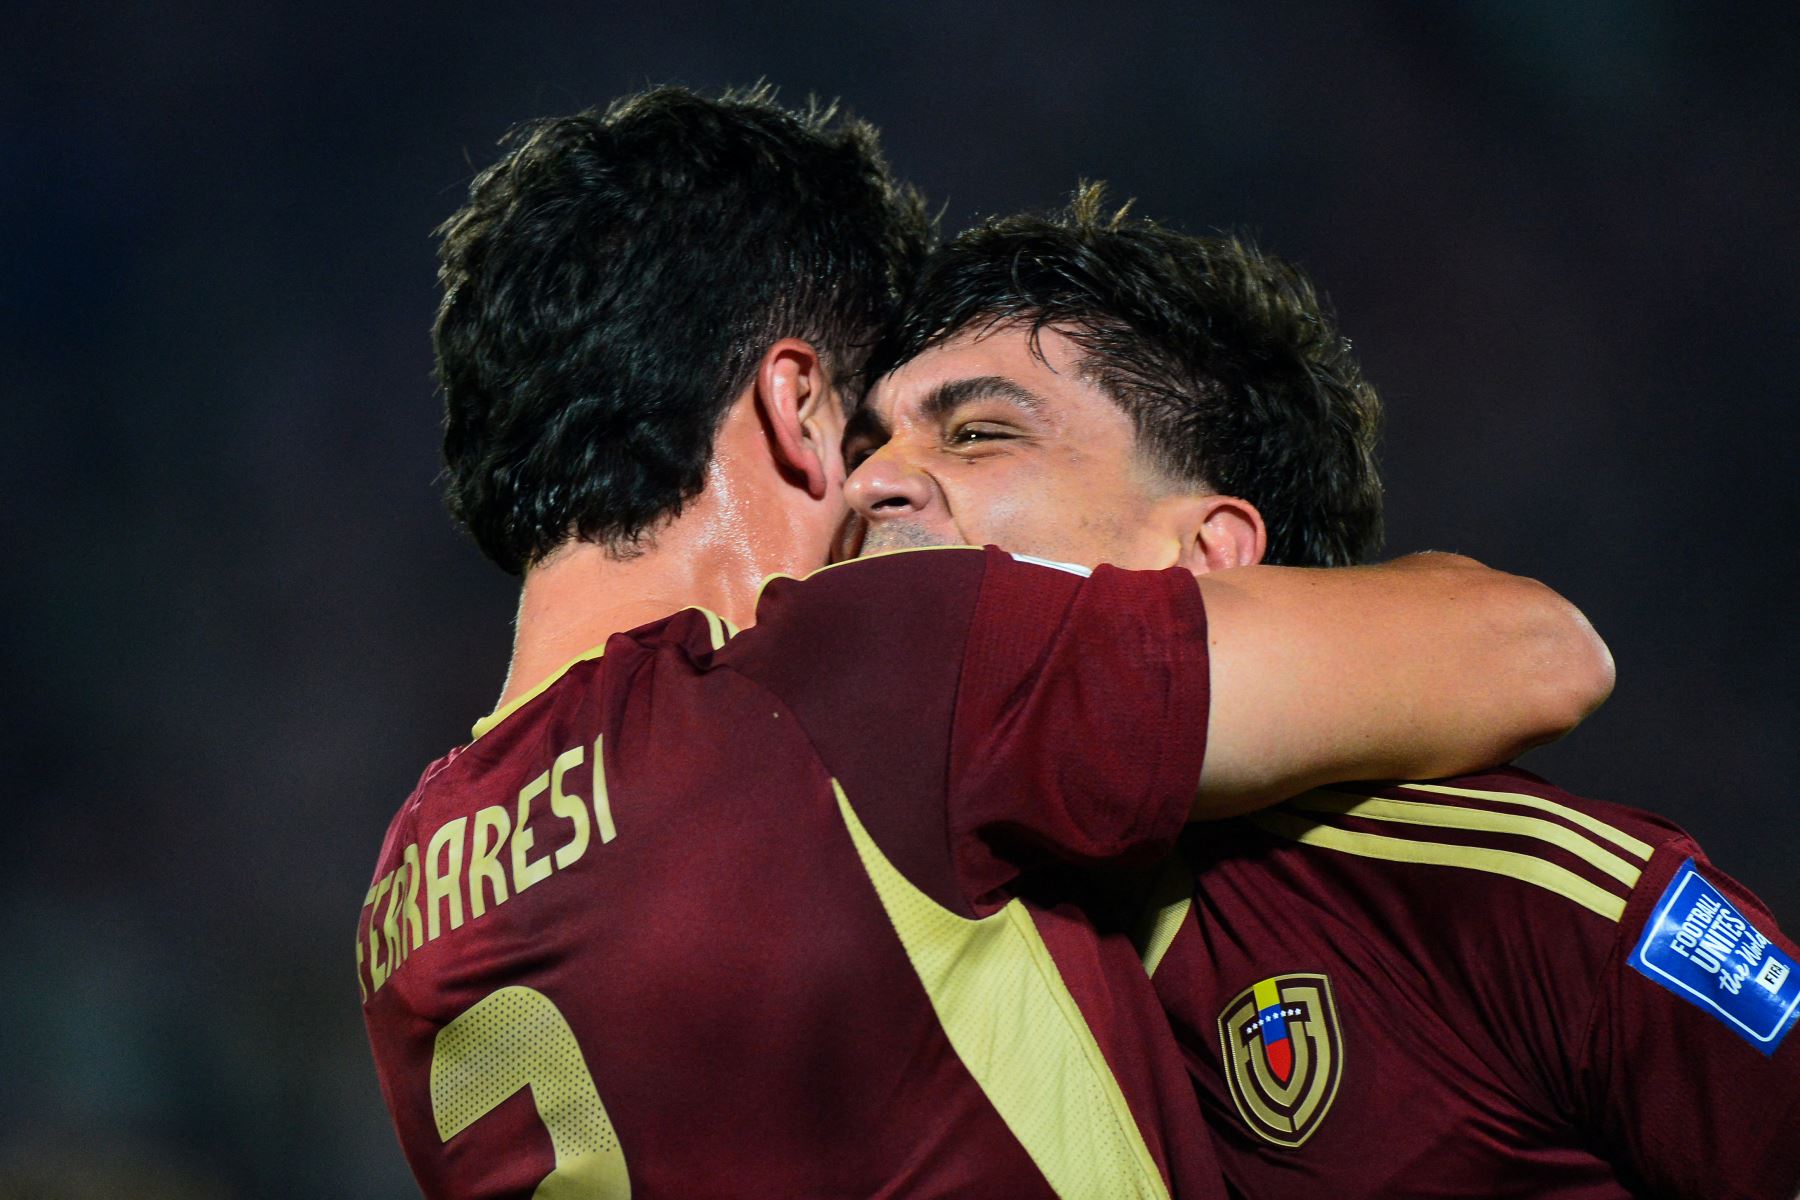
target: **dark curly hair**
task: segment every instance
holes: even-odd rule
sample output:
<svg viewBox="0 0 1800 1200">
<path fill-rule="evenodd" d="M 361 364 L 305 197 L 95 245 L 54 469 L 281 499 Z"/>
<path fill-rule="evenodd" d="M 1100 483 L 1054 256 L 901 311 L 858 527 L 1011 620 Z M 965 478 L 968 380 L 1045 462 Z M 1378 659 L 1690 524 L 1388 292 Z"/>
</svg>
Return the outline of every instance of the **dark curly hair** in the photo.
<svg viewBox="0 0 1800 1200">
<path fill-rule="evenodd" d="M 962 234 L 931 258 L 895 325 L 870 360 L 872 375 L 889 369 L 958 334 L 1024 322 L 1034 338 L 1048 325 L 1067 333 L 1081 350 L 1083 374 L 1133 419 L 1140 451 L 1169 478 L 1253 502 L 1269 531 L 1265 562 L 1293 565 L 1341 565 L 1365 561 L 1379 549 L 1382 537 L 1382 491 L 1374 456 L 1381 405 L 1310 281 L 1299 270 L 1235 238 L 1190 236 L 1104 209 L 1102 187 L 1084 184 L 1063 213 L 995 218 Z"/>
<path fill-rule="evenodd" d="M 917 192 L 895 181 L 880 153 L 875 129 L 816 102 L 799 112 L 781 108 L 767 87 L 713 97 L 670 86 L 619 99 L 605 111 L 536 120 L 507 134 L 505 156 L 473 179 L 467 204 L 439 228 L 442 298 L 434 330 L 437 376 L 447 404 L 444 446 L 447 507 L 491 559 L 515 575 L 573 537 L 632 554 L 655 525 L 701 492 L 718 424 L 769 346 L 785 336 L 804 338 L 817 349 L 848 404 L 856 401 L 866 355 L 928 249 L 933 231 Z"/>
</svg>

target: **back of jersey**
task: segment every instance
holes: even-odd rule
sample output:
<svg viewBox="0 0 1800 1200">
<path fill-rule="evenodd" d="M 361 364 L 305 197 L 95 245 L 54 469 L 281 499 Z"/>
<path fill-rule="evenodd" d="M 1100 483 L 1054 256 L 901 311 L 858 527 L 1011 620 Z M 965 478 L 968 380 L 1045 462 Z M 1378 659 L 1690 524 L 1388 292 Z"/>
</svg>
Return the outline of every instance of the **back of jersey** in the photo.
<svg viewBox="0 0 1800 1200">
<path fill-rule="evenodd" d="M 898 806 L 819 748 L 821 716 L 792 705 L 755 650 L 771 620 L 732 644 L 719 618 L 691 610 L 624 636 L 478 728 L 476 740 L 433 766 L 391 826 L 358 932 L 359 975 L 382 1088 L 414 1172 L 430 1198 L 609 1197 L 1166 1194 L 1161 1145 L 1153 1151 L 1030 923 L 1011 902 L 970 908 L 954 857 L 956 804 Z M 946 779 L 963 643 L 908 652 L 941 663 L 942 684 L 902 685 L 927 769 Z M 1177 826 L 1158 816 L 1153 840 L 1167 840 Z M 974 607 L 983 569 L 975 568 L 964 609 Z M 916 711 L 926 690 L 943 693 L 933 711 Z"/>
</svg>

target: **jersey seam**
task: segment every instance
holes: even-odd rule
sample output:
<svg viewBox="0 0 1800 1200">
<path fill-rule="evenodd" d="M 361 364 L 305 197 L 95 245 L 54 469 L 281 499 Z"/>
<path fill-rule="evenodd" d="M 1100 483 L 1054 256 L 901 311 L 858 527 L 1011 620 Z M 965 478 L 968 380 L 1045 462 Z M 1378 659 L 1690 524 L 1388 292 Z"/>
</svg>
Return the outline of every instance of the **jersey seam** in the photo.
<svg viewBox="0 0 1800 1200">
<path fill-rule="evenodd" d="M 978 916 L 975 897 L 971 896 L 957 856 L 951 823 L 952 789 L 956 776 L 958 752 L 957 735 L 964 683 L 968 674 L 970 646 L 976 615 L 980 613 L 982 601 L 987 591 L 992 571 L 993 559 L 984 548 L 982 575 L 978 585 L 968 621 L 963 624 L 955 685 L 949 706 L 950 720 L 946 732 L 947 748 L 940 791 L 941 811 L 942 851 L 963 903 L 971 916 Z"/>
<path fill-rule="evenodd" d="M 1591 1048 L 1605 997 L 1605 988 L 1596 980 L 1585 1018 L 1582 1022 L 1578 1066 L 1592 1068 Z M 1621 946 L 1627 945 L 1625 915 L 1623 911 L 1615 924 L 1613 938 L 1608 950 L 1603 971 L 1610 972 L 1616 964 L 1621 971 L 1627 967 L 1630 952 L 1627 948 L 1621 957 Z M 1644 873 L 1648 874 L 1650 865 L 1658 854 L 1673 845 L 1674 839 L 1653 846 L 1650 858 L 1645 861 Z M 1627 909 L 1644 883 L 1641 875 L 1638 883 L 1631 888 L 1626 900 Z M 1583 1120 L 1589 1119 L 1584 1095 Z"/>
<path fill-rule="evenodd" d="M 801 732 L 815 762 L 824 773 L 828 788 L 831 780 L 841 779 L 841 775 L 826 758 L 805 719 L 777 692 L 759 680 L 730 664 L 718 664 L 710 668 L 714 671 L 728 671 L 735 677 L 743 680 L 779 706 Z M 975 915 L 953 858 L 950 853 L 951 837 L 948 820 L 948 778 L 941 787 L 943 807 L 941 824 L 944 852 L 952 871 L 952 877 L 957 881 L 959 898 L 964 905 L 969 907 L 969 914 L 957 913 L 965 919 L 973 919 Z M 919 882 L 900 872 L 913 886 L 920 887 Z M 960 693 L 961 674 L 959 670 L 957 687 Z M 952 707 L 952 728 L 954 725 L 954 707 Z M 946 765 L 946 777 L 950 769 Z"/>
</svg>

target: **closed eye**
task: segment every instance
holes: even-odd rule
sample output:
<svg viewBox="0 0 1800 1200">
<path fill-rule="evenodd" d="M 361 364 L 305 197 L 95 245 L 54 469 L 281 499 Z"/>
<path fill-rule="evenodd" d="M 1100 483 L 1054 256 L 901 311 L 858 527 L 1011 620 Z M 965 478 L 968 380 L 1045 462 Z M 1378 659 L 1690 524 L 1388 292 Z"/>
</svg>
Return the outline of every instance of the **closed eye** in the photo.
<svg viewBox="0 0 1800 1200">
<path fill-rule="evenodd" d="M 1008 440 L 1018 436 L 1016 432 L 1005 427 L 983 422 L 971 422 L 955 427 L 949 434 L 947 440 L 952 445 L 966 446 L 991 441 Z"/>
</svg>

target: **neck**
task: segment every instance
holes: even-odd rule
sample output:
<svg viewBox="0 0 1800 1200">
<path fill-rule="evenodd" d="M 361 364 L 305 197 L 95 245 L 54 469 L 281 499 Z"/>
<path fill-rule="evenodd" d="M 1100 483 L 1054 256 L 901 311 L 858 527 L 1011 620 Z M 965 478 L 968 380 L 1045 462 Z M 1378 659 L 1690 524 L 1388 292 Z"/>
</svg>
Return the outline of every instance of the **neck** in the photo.
<svg viewBox="0 0 1800 1200">
<path fill-rule="evenodd" d="M 784 495 L 774 493 L 777 487 L 793 490 L 778 479 L 764 481 L 733 470 L 732 455 L 718 453 L 710 467 L 705 489 L 674 518 L 646 537 L 642 551 L 627 559 L 589 542 L 570 542 L 527 571 L 519 607 L 513 655 L 500 706 L 504 706 L 613 634 L 654 621 L 686 607 L 706 607 L 740 628 L 753 624 L 755 603 L 764 580 L 773 573 L 804 574 L 824 564 L 824 548 L 807 520 L 782 520 Z"/>
</svg>

